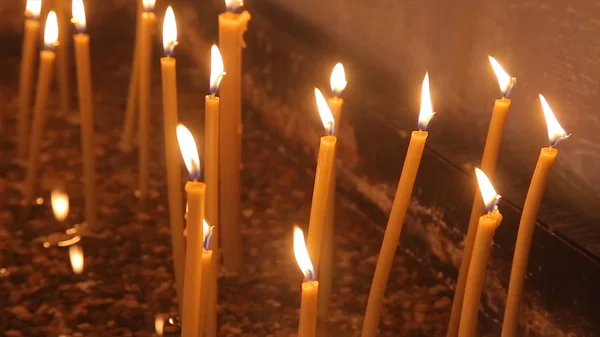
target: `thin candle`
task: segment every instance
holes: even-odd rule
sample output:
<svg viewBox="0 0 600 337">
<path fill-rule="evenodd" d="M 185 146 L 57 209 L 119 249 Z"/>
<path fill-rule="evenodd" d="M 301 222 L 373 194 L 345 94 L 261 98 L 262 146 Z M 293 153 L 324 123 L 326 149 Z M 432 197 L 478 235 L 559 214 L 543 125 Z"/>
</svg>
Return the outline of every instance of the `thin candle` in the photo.
<svg viewBox="0 0 600 337">
<path fill-rule="evenodd" d="M 488 57 L 491 66 L 497 78 L 502 97 L 495 101 L 481 162 L 481 168 L 492 180 L 495 172 L 506 119 L 510 106 L 511 100 L 508 98 L 516 82 L 516 78 L 509 75 L 494 57 Z M 479 190 L 476 189 L 469 221 L 460 268 L 455 291 L 446 337 L 457 337 L 463 300 L 469 267 L 477 229 L 479 218 L 484 212 L 484 207 Z"/>
<path fill-rule="evenodd" d="M 511 271 L 501 337 L 513 337 L 517 335 L 519 312 L 527 269 L 529 255 L 537 217 L 545 188 L 549 175 L 558 154 L 558 150 L 555 146 L 562 140 L 569 137 L 556 118 L 544 96 L 540 94 L 539 96 L 548 128 L 548 134 L 550 146 L 542 148 L 533 175 L 525 201 L 519 227 Z"/>
<path fill-rule="evenodd" d="M 42 139 L 45 127 L 47 116 L 46 110 L 50 86 L 53 75 L 53 69 L 56 56 L 54 50 L 58 42 L 58 25 L 56 13 L 52 11 L 48 14 L 45 28 L 44 37 L 45 49 L 41 52 L 40 57 L 36 95 L 34 107 L 34 114 L 31 137 L 29 145 L 27 169 L 23 202 L 26 206 L 33 202 L 34 197 L 38 183 L 38 173 Z"/>
<path fill-rule="evenodd" d="M 74 35 L 75 49 L 75 54 L 80 117 L 83 172 L 83 176 L 85 193 L 85 219 L 88 225 L 93 229 L 96 225 L 96 206 L 97 202 L 96 187 L 95 157 L 94 140 L 94 114 L 92 92 L 91 67 L 90 58 L 89 35 L 85 33 L 86 27 L 86 15 L 83 0 L 73 0 L 72 5 L 72 20 L 78 33 Z"/>
<path fill-rule="evenodd" d="M 214 226 L 209 226 L 205 220 L 203 223 L 203 238 L 202 269 L 200 300 L 200 313 L 198 317 L 199 322 L 198 325 L 199 330 L 198 332 L 198 336 L 203 336 L 208 324 L 208 320 L 211 318 L 212 312 L 216 312 L 216 306 L 213 307 L 210 302 L 210 296 L 211 286 L 210 279 L 213 272 L 212 268 L 215 259 L 214 255 L 214 251 L 210 249 L 211 243 L 214 238 Z"/>
<path fill-rule="evenodd" d="M 24 39 L 23 43 L 19 77 L 19 94 L 18 99 L 19 109 L 17 123 L 17 158 L 24 161 L 26 158 L 28 144 L 31 108 L 31 101 L 33 77 L 33 69 L 40 25 L 39 20 L 42 4 L 42 0 L 28 0 L 26 4 L 25 16 Z"/>
<path fill-rule="evenodd" d="M 328 315 L 329 304 L 331 295 L 334 264 L 335 210 L 336 182 L 336 168 L 334 164 L 332 171 L 332 177 L 330 181 L 330 189 L 328 193 L 327 208 L 322 241 L 323 243 L 320 266 L 320 276 L 319 303 L 318 314 L 321 319 L 326 319 Z M 342 112 L 343 100 L 341 96 L 347 84 L 344 67 L 341 63 L 337 63 L 332 72 L 330 78 L 331 89 L 333 96 L 328 99 L 328 105 L 336 122 L 336 135 L 340 133 L 340 124 Z"/>
<path fill-rule="evenodd" d="M 502 221 L 502 216 L 497 207 L 500 197 L 496 192 L 490 180 L 482 170 L 476 168 L 476 175 L 482 198 L 487 213 L 479 218 L 470 266 L 466 284 L 466 288 L 462 308 L 458 335 L 462 337 L 472 337 L 476 336 L 477 324 L 477 320 L 480 307 L 480 300 L 485 281 L 488 261 L 495 231 Z"/>
<path fill-rule="evenodd" d="M 58 20 L 60 40 L 56 48 L 57 68 L 57 77 L 59 100 L 59 115 L 69 119 L 71 110 L 70 75 L 71 68 L 69 52 L 70 43 L 67 37 L 68 35 L 70 0 L 54 0 L 54 10 L 56 11 Z"/>
<path fill-rule="evenodd" d="M 174 48 L 177 44 L 177 26 L 173 9 L 169 6 L 166 11 L 163 26 L 163 45 L 166 56 L 161 59 L 163 118 L 165 145 L 165 159 L 167 178 L 167 185 L 169 212 L 169 220 L 171 228 L 171 244 L 177 297 L 180 314 L 183 300 L 184 269 L 185 259 L 185 241 L 183 235 L 184 224 L 183 213 L 183 202 L 181 188 L 182 181 L 176 129 L 178 124 L 178 104 L 177 91 L 176 60 L 173 56 Z"/>
<path fill-rule="evenodd" d="M 319 284 L 316 277 L 316 270 L 313 266 L 306 245 L 303 232 L 299 227 L 295 226 L 293 240 L 293 245 L 295 257 L 304 277 L 302 285 L 301 304 L 299 322 L 298 337 L 313 337 L 316 335 L 317 321 L 317 311 Z"/>
<path fill-rule="evenodd" d="M 413 188 L 417 175 L 428 134 L 426 130 L 429 123 L 434 114 L 431 99 L 429 85 L 429 75 L 426 74 L 422 84 L 421 99 L 421 106 L 417 131 L 413 131 L 391 211 L 386 228 L 369 295 L 362 331 L 362 337 L 376 337 L 385 292 L 396 249 L 401 233 L 404 220 L 410 201 Z"/>
<path fill-rule="evenodd" d="M 241 213 L 240 202 L 240 169 L 242 161 L 241 151 L 242 123 L 241 109 L 242 105 L 242 49 L 246 47 L 243 36 L 251 16 L 247 11 L 240 11 L 243 7 L 243 0 L 225 0 L 227 11 L 219 15 L 219 47 L 223 57 L 224 67 L 228 74 L 221 85 L 220 142 L 220 187 L 220 215 L 219 230 L 221 238 L 223 257 L 225 268 L 231 272 L 241 272 L 243 265 L 243 255 L 241 243 L 240 222 Z"/>
</svg>

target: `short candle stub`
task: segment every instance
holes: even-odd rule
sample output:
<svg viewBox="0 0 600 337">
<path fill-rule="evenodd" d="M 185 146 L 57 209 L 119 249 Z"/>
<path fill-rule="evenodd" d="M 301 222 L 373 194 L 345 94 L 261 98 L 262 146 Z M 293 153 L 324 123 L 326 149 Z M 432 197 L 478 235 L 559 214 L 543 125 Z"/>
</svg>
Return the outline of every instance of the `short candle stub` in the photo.
<svg viewBox="0 0 600 337">
<path fill-rule="evenodd" d="M 562 127 L 556 118 L 556 117 L 544 96 L 541 94 L 539 94 L 539 98 L 542 106 L 545 118 L 547 124 L 549 141 L 550 147 L 554 147 L 563 140 L 570 137 L 572 135 L 567 133 Z"/>
</svg>

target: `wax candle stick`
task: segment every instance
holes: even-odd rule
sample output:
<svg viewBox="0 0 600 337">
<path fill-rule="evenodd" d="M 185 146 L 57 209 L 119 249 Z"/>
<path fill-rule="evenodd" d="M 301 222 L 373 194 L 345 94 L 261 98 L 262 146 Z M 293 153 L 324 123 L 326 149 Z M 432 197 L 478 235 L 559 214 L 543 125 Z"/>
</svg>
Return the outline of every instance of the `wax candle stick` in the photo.
<svg viewBox="0 0 600 337">
<path fill-rule="evenodd" d="M 464 337 L 472 337 L 476 336 L 477 324 L 477 319 L 480 307 L 480 300 L 485 281 L 487 267 L 494 234 L 496 229 L 500 224 L 502 217 L 496 206 L 500 197 L 496 192 L 489 179 L 480 169 L 476 169 L 476 175 L 487 214 L 480 217 L 478 222 L 475 241 L 466 284 L 466 289 L 461 314 L 459 329 L 459 336 Z"/>
<path fill-rule="evenodd" d="M 211 285 L 210 280 L 212 272 L 212 267 L 214 264 L 214 252 L 210 248 L 212 239 L 214 239 L 214 226 L 210 227 L 205 220 L 203 226 L 203 233 L 204 237 L 202 259 L 202 274 L 201 283 L 200 310 L 198 327 L 199 326 L 198 336 L 208 336 L 203 332 L 206 330 L 208 321 L 211 317 L 212 313 L 214 313 L 216 318 L 216 306 L 211 305 L 209 296 L 211 289 Z"/>
<path fill-rule="evenodd" d="M 508 75 L 498 62 L 490 55 L 489 60 L 498 79 L 499 86 L 502 94 L 501 98 L 496 100 L 492 114 L 481 162 L 481 169 L 492 179 L 494 175 L 503 134 L 505 121 L 510 107 L 511 101 L 508 97 L 513 87 L 516 82 L 516 78 Z M 472 251 L 474 244 L 479 218 L 484 212 L 484 207 L 479 190 L 477 189 L 474 196 L 462 258 L 453 301 L 449 323 L 446 337 L 457 337 L 463 300 Z"/>
<path fill-rule="evenodd" d="M 243 265 L 243 254 L 241 244 L 240 221 L 240 179 L 241 157 L 241 141 L 242 129 L 241 106 L 242 49 L 246 47 L 243 36 L 251 16 L 247 11 L 237 13 L 243 4 L 243 0 L 226 0 L 227 11 L 219 15 L 219 47 L 223 56 L 224 67 L 228 74 L 223 81 L 221 88 L 220 139 L 220 218 L 219 228 L 221 239 L 224 264 L 227 270 L 231 272 L 240 272 Z"/>
<path fill-rule="evenodd" d="M 56 48 L 57 81 L 58 85 L 59 101 L 59 115 L 67 118 L 70 111 L 71 106 L 70 93 L 70 82 L 69 78 L 70 74 L 69 46 L 70 44 L 68 39 L 69 17 L 70 19 L 69 11 L 70 5 L 69 0 L 54 0 L 54 9 L 57 15 L 59 30 L 59 35 L 62 39 Z"/>
<path fill-rule="evenodd" d="M 197 148 L 193 136 L 186 127 L 180 124 L 177 128 L 177 135 L 182 154 L 187 168 L 193 181 L 186 183 L 185 188 L 187 195 L 187 203 L 188 207 L 187 216 L 187 240 L 185 262 L 185 269 L 184 292 L 182 315 L 182 337 L 197 337 L 200 330 L 199 319 L 201 304 L 202 258 L 204 240 L 203 231 L 203 224 L 205 213 L 205 203 L 206 185 L 198 180 L 200 176 L 200 163 Z"/>
<path fill-rule="evenodd" d="M 34 107 L 34 116 L 28 154 L 28 161 L 23 202 L 26 206 L 33 202 L 38 182 L 38 174 L 39 158 L 41 150 L 41 144 L 46 121 L 46 108 L 53 71 L 55 56 L 54 49 L 58 40 L 58 26 L 56 13 L 52 11 L 48 15 L 44 35 L 45 49 L 41 52 L 36 95 Z"/>
<path fill-rule="evenodd" d="M 94 117 L 92 93 L 91 72 L 89 44 L 89 35 L 85 33 L 86 25 L 86 21 L 85 10 L 83 0 L 73 0 L 72 6 L 73 18 L 72 20 L 75 25 L 77 32 L 74 37 L 77 80 L 79 101 L 81 133 L 82 153 L 83 172 L 85 195 L 85 219 L 87 223 L 91 228 L 95 228 L 96 224 L 96 206 L 97 202 L 96 187 L 95 157 L 94 140 Z"/>
<path fill-rule="evenodd" d="M 335 130 L 335 121 L 332 113 L 327 103 L 320 90 L 315 87 L 315 96 L 320 116 L 328 135 L 321 137 L 317 163 L 309 222 L 307 245 L 310 256 L 314 264 L 315 270 L 319 272 L 319 265 L 324 227 L 326 217 L 328 194 L 329 194 L 335 155 L 336 151 L 337 138 L 334 134 Z"/>
<path fill-rule="evenodd" d="M 150 100 L 151 80 L 152 39 L 155 17 L 152 12 L 154 8 L 154 1 L 148 0 L 144 2 L 144 12 L 141 17 L 139 48 L 139 89 L 138 103 L 139 117 L 138 121 L 139 151 L 139 186 L 139 199 L 144 200 L 148 199 L 150 178 Z"/>
<path fill-rule="evenodd" d="M 509 283 L 507 300 L 502 328 L 502 337 L 513 337 L 517 335 L 519 311 L 527 269 L 529 255 L 538 212 L 540 207 L 545 187 L 551 170 L 559 150 L 554 147 L 561 141 L 570 136 L 566 133 L 557 120 L 552 110 L 543 95 L 539 95 L 547 124 L 550 146 L 542 149 L 539 156 L 525 201 L 519 226 Z"/>
<path fill-rule="evenodd" d="M 163 25 L 163 44 L 166 56 L 161 59 L 162 85 L 163 113 L 163 119 L 165 142 L 165 159 L 167 178 L 167 186 L 169 209 L 169 220 L 171 228 L 171 243 L 177 296 L 180 313 L 183 299 L 184 267 L 185 261 L 185 241 L 183 235 L 183 203 L 181 189 L 181 181 L 180 158 L 178 154 L 178 146 L 176 130 L 178 123 L 178 110 L 176 60 L 172 55 L 177 41 L 177 27 L 173 10 L 169 5 L 166 12 Z"/>
<path fill-rule="evenodd" d="M 19 108 L 17 124 L 17 158 L 23 161 L 26 157 L 28 144 L 31 108 L 31 100 L 34 62 L 39 30 L 39 17 L 42 4 L 41 0 L 28 0 L 26 4 L 24 38 L 20 68 L 19 91 Z"/>
<path fill-rule="evenodd" d="M 297 262 L 304 276 L 304 280 L 302 284 L 301 303 L 299 322 L 298 337 L 313 337 L 316 335 L 317 321 L 317 311 L 318 299 L 319 283 L 316 279 L 316 268 L 313 267 L 304 238 L 303 232 L 299 227 L 295 226 L 294 231 L 294 251 Z"/>
<path fill-rule="evenodd" d="M 205 97 L 205 154 L 206 158 L 205 163 L 205 179 L 207 186 L 207 204 L 206 215 L 208 222 L 215 226 L 219 226 L 219 128 L 220 106 L 220 99 L 217 95 L 221 81 L 224 75 L 224 67 L 222 58 L 218 47 L 214 44 L 211 49 L 211 64 L 210 87 L 210 94 Z M 217 287 L 218 265 L 218 239 L 217 235 L 218 231 L 214 231 L 210 249 L 213 250 L 213 255 L 209 279 L 208 304 L 207 316 L 205 326 L 205 337 L 212 337 L 216 336 L 217 330 L 217 295 L 218 291 Z"/>
<path fill-rule="evenodd" d="M 374 337 L 377 332 L 382 306 L 389 275 L 392 265 L 407 209 L 409 205 L 414 184 L 420 164 L 422 155 L 428 135 L 426 128 L 434 113 L 433 111 L 429 88 L 429 77 L 426 73 L 422 86 L 421 107 L 418 126 L 419 130 L 412 133 L 407 153 L 389 218 L 378 259 L 375 272 L 370 291 L 362 331 L 362 337 Z"/>
<path fill-rule="evenodd" d="M 334 164 L 332 172 L 332 177 L 328 194 L 327 208 L 322 241 L 323 243 L 320 266 L 320 279 L 318 316 L 322 319 L 326 319 L 328 315 L 329 304 L 331 295 L 334 264 L 334 242 L 335 224 L 334 222 L 335 214 L 336 169 Z M 347 84 L 343 64 L 337 63 L 332 72 L 330 80 L 333 97 L 328 99 L 328 104 L 336 122 L 336 133 L 339 134 L 341 117 L 342 113 L 343 99 L 340 97 Z"/>
</svg>

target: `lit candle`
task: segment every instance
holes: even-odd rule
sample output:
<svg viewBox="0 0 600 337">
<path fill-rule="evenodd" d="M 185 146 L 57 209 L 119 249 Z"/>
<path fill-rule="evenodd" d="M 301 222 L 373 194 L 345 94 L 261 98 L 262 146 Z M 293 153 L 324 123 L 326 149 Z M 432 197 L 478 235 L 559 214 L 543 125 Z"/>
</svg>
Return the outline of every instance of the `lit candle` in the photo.
<svg viewBox="0 0 600 337">
<path fill-rule="evenodd" d="M 41 0 L 27 0 L 25 15 L 26 16 L 22 54 L 20 69 L 19 90 L 19 97 L 18 99 L 19 109 L 17 125 L 17 158 L 21 160 L 26 160 L 29 135 L 29 130 L 31 107 L 31 100 L 33 76 L 33 70 L 40 23 L 39 18 L 42 4 Z"/>
<path fill-rule="evenodd" d="M 202 258 L 204 238 L 203 233 L 203 224 L 205 209 L 205 197 L 206 187 L 204 183 L 197 181 L 200 177 L 200 163 L 197 148 L 193 137 L 189 130 L 184 126 L 179 124 L 176 129 L 179 144 L 181 148 L 181 152 L 188 170 L 193 181 L 186 183 L 185 188 L 187 195 L 188 212 L 187 213 L 187 240 L 185 262 L 185 268 L 184 291 L 182 315 L 182 337 L 197 337 L 199 332 L 199 319 L 201 304 Z"/>
<path fill-rule="evenodd" d="M 73 272 L 76 274 L 80 274 L 83 272 L 84 268 L 84 252 L 82 247 L 78 244 L 73 244 L 69 246 L 69 253 L 70 261 L 72 268 Z"/>
<path fill-rule="evenodd" d="M 206 218 L 213 226 L 219 226 L 219 219 L 218 215 L 219 209 L 219 131 L 220 99 L 217 95 L 222 78 L 225 75 L 223 61 L 218 47 L 214 44 L 211 49 L 211 64 L 210 87 L 210 95 L 205 96 L 205 180 L 207 185 Z M 217 287 L 218 265 L 218 231 L 214 232 L 211 247 L 215 256 L 212 260 L 210 278 L 210 283 L 208 295 L 209 308 L 205 325 L 205 333 L 206 337 L 216 336 L 217 322 L 217 311 L 212 309 L 217 307 L 217 295 L 218 291 Z"/>
<path fill-rule="evenodd" d="M 480 307 L 480 300 L 485 281 L 487 266 L 493 241 L 495 231 L 502 221 L 502 216 L 497 207 L 500 197 L 496 192 L 493 186 L 488 178 L 481 169 L 476 169 L 476 176 L 487 213 L 479 218 L 467 280 L 461 315 L 458 335 L 462 337 L 475 337 L 477 328 L 477 320 Z"/>
<path fill-rule="evenodd" d="M 316 279 L 316 270 L 313 266 L 305 243 L 303 231 L 295 225 L 293 241 L 295 257 L 300 268 L 304 276 L 304 280 L 302 284 L 301 303 L 299 322 L 298 337 L 313 337 L 316 335 L 317 321 L 317 310 L 319 283 Z"/>
<path fill-rule="evenodd" d="M 550 146 L 542 148 L 541 152 L 539 156 L 525 201 L 519 226 L 509 283 L 507 301 L 502 328 L 502 337 L 512 337 L 517 336 L 519 310 L 523 291 L 532 239 L 536 223 L 536 219 L 542 199 L 547 180 L 557 155 L 558 155 L 558 150 L 555 146 L 562 140 L 570 136 L 566 133 L 557 120 L 552 110 L 543 95 L 539 95 L 547 124 Z"/>
<path fill-rule="evenodd" d="M 224 61 L 224 67 L 228 74 L 221 85 L 220 142 L 220 197 L 219 201 L 220 209 L 220 218 L 219 227 L 224 263 L 227 270 L 231 272 L 240 272 L 243 265 L 243 254 L 241 244 L 240 221 L 240 179 L 241 157 L 241 139 L 242 129 L 241 104 L 242 50 L 245 46 L 243 36 L 251 16 L 247 11 L 238 12 L 243 5 L 243 0 L 226 0 L 227 11 L 219 15 L 219 45 Z"/>
<path fill-rule="evenodd" d="M 52 76 L 55 57 L 54 49 L 58 42 L 58 24 L 55 11 L 51 11 L 48 15 L 46 23 L 44 36 L 45 48 L 40 55 L 40 63 L 38 73 L 38 78 L 35 102 L 34 107 L 34 114 L 31 137 L 29 146 L 27 171 L 25 183 L 24 197 L 23 201 L 25 205 L 29 205 L 34 199 L 38 182 L 38 175 L 39 157 L 41 149 L 41 143 L 46 121 L 46 109 Z"/>
<path fill-rule="evenodd" d="M 150 104 L 151 76 L 152 42 L 153 29 L 155 21 L 155 17 L 153 13 L 155 0 L 143 0 L 144 12 L 141 17 L 139 48 L 139 91 L 138 102 L 139 118 L 138 122 L 139 150 L 139 198 L 143 200 L 147 199 L 149 193 L 150 171 Z"/>
<path fill-rule="evenodd" d="M 174 13 L 170 5 L 166 11 L 163 26 L 163 44 L 166 56 L 161 59 L 162 82 L 163 118 L 165 142 L 165 155 L 169 209 L 169 217 L 171 229 L 171 241 L 177 296 L 180 313 L 183 296 L 184 270 L 185 258 L 185 241 L 183 235 L 183 203 L 181 189 L 181 181 L 180 158 L 178 154 L 178 146 L 176 130 L 178 123 L 178 104 L 177 91 L 176 60 L 172 55 L 177 42 L 177 28 Z"/>
<path fill-rule="evenodd" d="M 210 281 L 213 272 L 212 267 L 214 265 L 213 250 L 210 249 L 211 242 L 214 238 L 214 226 L 210 227 L 205 220 L 203 223 L 203 238 L 202 269 L 200 305 L 201 305 L 200 310 L 198 328 L 199 326 L 198 336 L 203 336 L 209 320 L 213 315 L 216 319 L 216 302 L 215 305 L 210 303 L 210 297 L 211 285 Z"/>
<path fill-rule="evenodd" d="M 496 100 L 492 114 L 481 162 L 481 168 L 489 177 L 493 179 L 496 168 L 497 161 L 503 134 L 504 126 L 511 101 L 508 97 L 513 87 L 516 82 L 516 78 L 509 75 L 493 57 L 489 56 L 490 63 L 497 77 L 502 97 Z M 472 206 L 464 248 L 463 254 L 456 286 L 447 333 L 446 337 L 456 337 L 458 333 L 462 305 L 470 262 L 478 224 L 479 218 L 484 212 L 484 207 L 479 190 L 476 190 Z"/>
<path fill-rule="evenodd" d="M 369 295 L 362 331 L 362 337 L 374 337 L 377 332 L 385 290 L 398 243 L 407 209 L 409 205 L 414 184 L 420 164 L 428 134 L 426 130 L 429 122 L 434 114 L 430 95 L 428 74 L 426 74 L 422 85 L 421 104 L 418 127 L 419 131 L 413 131 L 391 211 L 386 228 Z"/>
<path fill-rule="evenodd" d="M 334 164 L 328 197 L 326 216 L 322 241 L 322 251 L 320 265 L 320 275 L 319 302 L 318 314 L 320 318 L 325 319 L 328 317 L 329 304 L 331 295 L 334 263 L 334 238 L 335 228 L 334 224 L 335 213 L 336 169 Z M 347 84 L 344 68 L 342 64 L 338 62 L 335 66 L 331 74 L 330 81 L 333 97 L 328 99 L 328 103 L 336 123 L 336 134 L 339 134 L 343 102 L 341 96 Z"/>
<path fill-rule="evenodd" d="M 57 221 L 62 223 L 66 219 L 68 215 L 70 206 L 69 201 L 68 195 L 60 190 L 55 189 L 51 191 L 51 207 L 54 215 Z"/>
<path fill-rule="evenodd" d="M 56 45 L 57 71 L 58 73 L 57 78 L 59 98 L 59 115 L 68 118 L 69 116 L 71 104 L 71 98 L 69 80 L 71 69 L 69 58 L 69 40 L 67 40 L 69 24 L 69 0 L 54 0 L 54 10 L 56 11 L 59 28 L 59 36 L 63 39 Z"/>
<path fill-rule="evenodd" d="M 335 130 L 335 121 L 332 113 L 327 103 L 320 90 L 315 88 L 315 96 L 317 105 L 322 122 L 328 135 L 321 137 L 316 170 L 309 222 L 307 245 L 311 259 L 315 265 L 315 271 L 319 270 L 318 263 L 320 259 L 324 226 L 326 216 L 328 195 L 329 194 L 337 142 L 337 138 L 334 134 Z"/>
<path fill-rule="evenodd" d="M 96 184 L 95 161 L 94 136 L 94 115 L 92 93 L 91 72 L 89 42 L 89 35 L 85 33 L 86 25 L 86 15 L 83 0 L 73 0 L 72 5 L 73 22 L 78 33 L 74 35 L 75 48 L 77 81 L 79 102 L 81 131 L 82 157 L 85 194 L 85 218 L 87 223 L 91 228 L 95 228 L 96 224 Z"/>
</svg>

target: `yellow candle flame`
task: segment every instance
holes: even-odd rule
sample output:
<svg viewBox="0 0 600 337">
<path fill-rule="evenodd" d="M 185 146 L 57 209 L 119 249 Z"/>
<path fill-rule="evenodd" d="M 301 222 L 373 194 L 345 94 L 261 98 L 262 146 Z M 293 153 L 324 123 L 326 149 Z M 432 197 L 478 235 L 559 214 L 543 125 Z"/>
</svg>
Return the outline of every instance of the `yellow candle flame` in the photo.
<svg viewBox="0 0 600 337">
<path fill-rule="evenodd" d="M 156 0 L 142 0 L 143 7 L 145 12 L 151 12 L 154 10 L 155 6 Z"/>
<path fill-rule="evenodd" d="M 217 45 L 213 45 L 211 48 L 211 62 L 210 85 L 210 93 L 215 94 L 218 92 L 221 82 L 225 74 L 224 69 L 224 63 L 219 49 Z"/>
<path fill-rule="evenodd" d="M 511 77 L 504 69 L 494 57 L 488 56 L 491 65 L 495 73 L 498 80 L 499 86 L 503 96 L 507 96 L 510 90 L 516 81 L 516 77 Z"/>
<path fill-rule="evenodd" d="M 494 210 L 501 196 L 497 194 L 497 193 L 491 182 L 487 176 L 483 171 L 477 168 L 475 170 L 478 183 L 485 206 L 487 211 L 490 212 Z"/>
<path fill-rule="evenodd" d="M 422 85 L 421 100 L 421 104 L 419 118 L 418 126 L 419 130 L 426 130 L 429 123 L 435 113 L 433 110 L 432 105 L 430 90 L 429 80 L 429 76 L 427 72 L 426 73 Z"/>
<path fill-rule="evenodd" d="M 74 273 L 76 274 L 80 274 L 83 272 L 84 268 L 84 253 L 82 247 L 79 245 L 71 245 L 69 248 L 69 255 L 72 268 Z"/>
<path fill-rule="evenodd" d="M 72 17 L 71 22 L 75 25 L 77 32 L 81 33 L 85 31 L 86 27 L 86 18 L 85 9 L 84 5 L 83 0 L 72 0 Z"/>
<path fill-rule="evenodd" d="M 232 11 L 235 10 L 240 7 L 244 6 L 244 1 L 242 0 L 225 0 L 226 7 L 228 11 Z"/>
<path fill-rule="evenodd" d="M 327 102 L 324 97 L 321 91 L 317 88 L 314 89 L 316 101 L 320 117 L 325 128 L 330 135 L 334 134 L 335 128 L 335 122 L 334 117 Z"/>
<path fill-rule="evenodd" d="M 306 245 L 303 231 L 297 226 L 294 227 L 293 241 L 293 245 L 295 257 L 299 267 L 305 277 L 306 282 L 307 281 L 316 279 L 315 271 L 308 252 Z"/>
<path fill-rule="evenodd" d="M 163 45 L 165 54 L 172 57 L 175 46 L 178 44 L 177 37 L 178 39 L 177 25 L 173 9 L 170 5 L 166 11 L 163 23 Z"/>
<path fill-rule="evenodd" d="M 56 219 L 62 222 L 67 218 L 69 211 L 69 198 L 67 194 L 59 190 L 53 190 L 51 193 L 51 203 L 52 209 Z"/>
<path fill-rule="evenodd" d="M 543 95 L 539 93 L 539 96 L 543 110 L 547 125 L 549 141 L 551 146 L 556 146 L 560 141 L 570 137 L 570 134 L 567 134 L 558 121 L 556 117 L 548 103 Z"/>
<path fill-rule="evenodd" d="M 337 63 L 334 68 L 331 74 L 330 81 L 330 85 L 334 96 L 339 97 L 345 89 L 347 84 L 344 67 L 342 63 Z"/>
<path fill-rule="evenodd" d="M 25 13 L 26 17 L 34 19 L 38 19 L 41 11 L 42 4 L 42 0 L 27 0 Z"/>
<path fill-rule="evenodd" d="M 179 124 L 177 127 L 176 131 L 179 144 L 183 159 L 192 179 L 197 180 L 200 176 L 200 161 L 198 152 L 196 144 L 193 136 L 189 130 L 183 125 Z"/>
<path fill-rule="evenodd" d="M 53 10 L 48 14 L 47 18 L 44 35 L 44 42 L 47 49 L 53 49 L 58 43 L 59 32 L 58 29 L 58 23 L 56 14 Z"/>
<path fill-rule="evenodd" d="M 203 243 L 204 249 L 209 249 L 210 243 L 214 230 L 215 226 L 210 226 L 206 220 L 203 220 Z"/>
<path fill-rule="evenodd" d="M 165 320 L 164 316 L 162 314 L 160 315 L 156 315 L 155 318 L 155 331 L 158 336 L 163 336 L 164 332 Z"/>
</svg>

